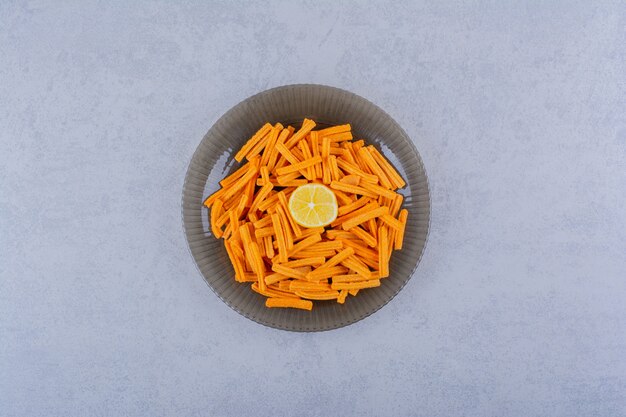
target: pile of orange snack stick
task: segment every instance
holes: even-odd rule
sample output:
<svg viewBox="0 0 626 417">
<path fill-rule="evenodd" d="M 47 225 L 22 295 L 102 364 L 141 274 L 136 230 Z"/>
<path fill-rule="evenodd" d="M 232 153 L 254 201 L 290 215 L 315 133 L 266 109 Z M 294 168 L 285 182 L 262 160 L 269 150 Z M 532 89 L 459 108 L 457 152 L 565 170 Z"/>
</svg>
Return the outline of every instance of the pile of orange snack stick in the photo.
<svg viewBox="0 0 626 417">
<path fill-rule="evenodd" d="M 299 131 L 290 126 L 264 124 L 235 155 L 236 161 L 245 163 L 233 173 L 220 181 L 221 188 L 205 200 L 204 205 L 210 209 L 210 227 L 215 238 L 222 238 L 238 282 L 250 282 L 252 290 L 266 297 L 266 307 L 286 307 L 311 310 L 316 300 L 334 300 L 343 305 L 348 295 L 356 296 L 360 290 L 381 286 L 381 280 L 389 276 L 389 261 L 393 250 L 401 250 L 409 211 L 402 209 L 403 196 L 395 191 L 405 186 L 405 182 L 396 170 L 374 146 L 365 144 L 364 140 L 354 140 L 349 123 L 313 131 L 317 123 L 305 118 Z M 336 195 L 339 216 L 327 227 L 305 228 L 294 222 L 288 207 L 289 196 L 299 186 L 315 182 L 327 185 Z"/>
</svg>

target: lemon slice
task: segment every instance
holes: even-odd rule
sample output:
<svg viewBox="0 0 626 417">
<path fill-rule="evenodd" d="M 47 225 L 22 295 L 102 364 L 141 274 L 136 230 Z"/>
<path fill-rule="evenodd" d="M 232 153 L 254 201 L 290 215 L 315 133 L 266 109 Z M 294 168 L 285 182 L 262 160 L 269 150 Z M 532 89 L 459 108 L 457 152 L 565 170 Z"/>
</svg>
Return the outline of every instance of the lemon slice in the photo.
<svg viewBox="0 0 626 417">
<path fill-rule="evenodd" d="M 300 225 L 309 228 L 325 226 L 331 223 L 337 218 L 338 208 L 336 197 L 333 191 L 324 185 L 316 183 L 312 183 L 300 186 L 291 194 L 289 201 L 289 211 L 295 221 Z"/>
</svg>

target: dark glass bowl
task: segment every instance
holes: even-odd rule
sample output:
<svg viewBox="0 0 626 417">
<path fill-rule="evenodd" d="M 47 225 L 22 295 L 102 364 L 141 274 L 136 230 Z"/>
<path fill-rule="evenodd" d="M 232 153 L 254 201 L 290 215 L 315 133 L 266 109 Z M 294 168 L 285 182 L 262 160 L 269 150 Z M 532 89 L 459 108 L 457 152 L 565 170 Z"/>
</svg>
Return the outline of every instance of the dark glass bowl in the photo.
<svg viewBox="0 0 626 417">
<path fill-rule="evenodd" d="M 192 157 L 185 179 L 182 198 L 182 214 L 184 230 L 191 253 L 203 277 L 218 297 L 236 311 L 250 319 L 267 326 L 292 331 L 323 331 L 345 326 L 360 320 L 379 310 L 399 292 L 412 276 L 422 255 L 427 239 L 430 220 L 430 197 L 427 176 L 421 159 L 413 143 L 401 127 L 383 110 L 360 96 L 340 89 L 321 85 L 288 85 L 267 90 L 246 99 L 225 113 L 206 134 Z M 383 280 L 380 287 L 360 291 L 356 297 L 349 296 L 344 305 L 331 301 L 315 301 L 313 311 L 290 309 L 269 309 L 264 306 L 265 298 L 251 290 L 248 283 L 237 283 L 222 241 L 214 238 L 209 230 L 208 211 L 202 204 L 205 198 L 219 188 L 218 182 L 240 165 L 233 158 L 235 153 L 260 126 L 267 122 L 299 127 L 305 117 L 313 119 L 321 126 L 351 123 L 355 139 L 365 139 L 366 143 L 375 145 L 396 168 L 406 181 L 408 186 L 399 191 L 405 198 L 403 206 L 409 213 L 403 249 L 392 254 L 390 265 L 390 277 Z"/>
</svg>

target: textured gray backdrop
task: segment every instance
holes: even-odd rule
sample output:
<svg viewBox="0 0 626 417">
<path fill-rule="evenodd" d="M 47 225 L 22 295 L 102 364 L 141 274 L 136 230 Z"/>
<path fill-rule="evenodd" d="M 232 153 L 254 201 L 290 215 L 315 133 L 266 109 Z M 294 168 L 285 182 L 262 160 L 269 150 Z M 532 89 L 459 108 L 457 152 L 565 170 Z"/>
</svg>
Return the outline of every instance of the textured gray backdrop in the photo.
<svg viewBox="0 0 626 417">
<path fill-rule="evenodd" d="M 0 2 L 0 417 L 9 416 L 585 416 L 625 416 L 626 407 L 626 8 L 619 2 L 488 2 L 477 4 L 286 2 L 255 3 L 219 2 L 10 2 Z M 186 166 L 201 137 L 222 113 L 247 96 L 272 86 L 302 82 L 330 84 L 358 93 L 386 109 L 414 139 L 429 173 L 433 200 L 431 237 L 418 272 L 394 301 L 373 316 L 347 328 L 320 334 L 299 334 L 269 329 L 242 318 L 218 300 L 200 277 L 187 250 L 180 222 L 180 194 Z"/>
</svg>

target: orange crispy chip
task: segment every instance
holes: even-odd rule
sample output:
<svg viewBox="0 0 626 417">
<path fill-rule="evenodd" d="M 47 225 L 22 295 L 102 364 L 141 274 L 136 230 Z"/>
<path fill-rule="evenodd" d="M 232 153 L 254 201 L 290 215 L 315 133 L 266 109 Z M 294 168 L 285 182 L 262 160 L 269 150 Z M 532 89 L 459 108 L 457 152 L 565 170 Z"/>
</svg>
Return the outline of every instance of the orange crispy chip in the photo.
<svg viewBox="0 0 626 417">
<path fill-rule="evenodd" d="M 400 212 L 399 217 L 399 221 L 401 222 L 402 226 L 401 230 L 396 233 L 395 240 L 394 249 L 397 250 L 401 250 L 405 231 L 407 222 L 408 215 L 408 211 L 406 209 L 402 209 Z"/>
<path fill-rule="evenodd" d="M 289 139 L 286 143 L 288 149 L 290 149 L 294 146 L 312 130 L 317 124 L 312 120 L 305 118 L 303 122 L 302 127 L 295 133 Z"/>
<path fill-rule="evenodd" d="M 388 262 L 388 252 L 389 248 L 388 235 L 388 231 L 387 227 L 383 225 L 379 227 L 379 247 L 378 245 L 379 256 L 378 260 L 379 264 L 379 269 L 380 277 L 386 277 L 389 275 Z"/>
<path fill-rule="evenodd" d="M 248 141 L 239 151 L 235 156 L 235 160 L 239 162 L 246 156 L 253 147 L 257 145 L 259 141 L 260 141 L 269 133 L 272 128 L 272 124 L 267 123 L 261 127 Z"/>
<path fill-rule="evenodd" d="M 389 209 L 385 206 L 382 206 L 361 214 L 341 224 L 344 230 L 349 230 L 364 222 L 378 217 L 388 213 Z"/>
<path fill-rule="evenodd" d="M 312 301 L 308 300 L 297 299 L 289 298 L 268 298 L 265 303 L 266 307 L 271 308 L 293 308 L 307 310 L 312 310 L 313 305 Z"/>
<path fill-rule="evenodd" d="M 342 289 L 351 290 L 358 289 L 371 288 L 380 286 L 380 281 L 378 278 L 373 280 L 363 281 L 357 282 L 347 283 L 335 283 L 331 284 L 331 288 L 337 290 L 344 290 Z"/>
</svg>

